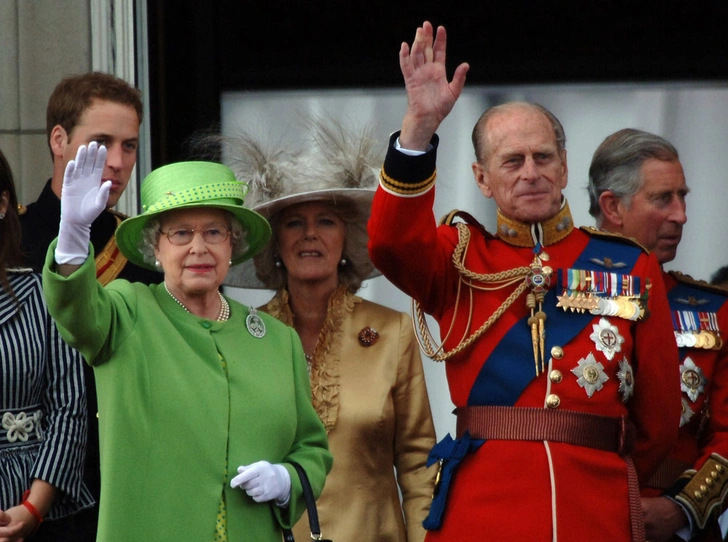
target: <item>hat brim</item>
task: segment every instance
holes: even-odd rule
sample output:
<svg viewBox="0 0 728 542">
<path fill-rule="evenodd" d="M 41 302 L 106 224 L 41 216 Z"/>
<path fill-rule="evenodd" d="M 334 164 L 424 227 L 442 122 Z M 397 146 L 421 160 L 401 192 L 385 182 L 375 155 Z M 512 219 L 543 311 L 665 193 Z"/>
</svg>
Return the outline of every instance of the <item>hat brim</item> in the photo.
<svg viewBox="0 0 728 542">
<path fill-rule="evenodd" d="M 373 198 L 375 193 L 375 189 L 353 188 L 337 188 L 331 189 L 314 190 L 281 197 L 252 207 L 254 211 L 269 219 L 282 210 L 293 205 L 306 202 L 325 202 L 335 204 L 340 201 L 352 203 L 356 207 L 361 220 L 368 221 L 370 215 Z M 270 289 L 257 278 L 255 266 L 252 259 L 236 267 L 230 269 L 223 283 L 224 285 L 252 289 Z M 365 280 L 372 279 L 382 274 L 374 267 Z"/>
<path fill-rule="evenodd" d="M 252 210 L 236 205 L 230 205 L 203 201 L 180 205 L 172 209 L 166 209 L 153 212 L 149 212 L 124 220 L 116 231 L 116 243 L 123 255 L 134 264 L 147 269 L 156 270 L 153 264 L 145 261 L 139 247 L 142 237 L 141 233 L 150 219 L 174 210 L 201 208 L 217 208 L 230 212 L 241 224 L 246 231 L 246 242 L 248 246 L 246 251 L 232 259 L 232 267 L 251 258 L 265 247 L 271 236 L 271 229 L 267 220 L 260 214 Z"/>
</svg>

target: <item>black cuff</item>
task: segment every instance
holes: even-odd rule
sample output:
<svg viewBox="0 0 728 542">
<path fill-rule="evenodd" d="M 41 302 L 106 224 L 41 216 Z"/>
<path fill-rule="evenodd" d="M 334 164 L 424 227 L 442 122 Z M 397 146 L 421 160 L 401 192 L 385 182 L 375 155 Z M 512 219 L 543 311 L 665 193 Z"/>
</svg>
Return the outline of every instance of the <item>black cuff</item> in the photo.
<svg viewBox="0 0 728 542">
<path fill-rule="evenodd" d="M 425 192 L 434 184 L 436 176 L 436 160 L 439 137 L 435 134 L 430 142 L 431 148 L 422 155 L 414 156 L 408 155 L 395 148 L 396 141 L 399 136 L 399 132 L 395 132 L 390 138 L 389 146 L 380 177 L 383 187 L 394 193 L 405 195 L 414 195 Z"/>
</svg>

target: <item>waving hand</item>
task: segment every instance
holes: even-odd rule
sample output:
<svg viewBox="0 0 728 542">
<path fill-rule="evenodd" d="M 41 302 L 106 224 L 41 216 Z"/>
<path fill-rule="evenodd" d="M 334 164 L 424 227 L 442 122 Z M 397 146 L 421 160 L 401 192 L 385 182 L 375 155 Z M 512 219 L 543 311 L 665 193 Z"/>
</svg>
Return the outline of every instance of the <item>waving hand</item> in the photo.
<svg viewBox="0 0 728 542">
<path fill-rule="evenodd" d="M 465 62 L 456 68 L 452 81 L 448 81 L 446 70 L 446 52 L 447 38 L 445 28 L 441 26 L 437 28 L 436 35 L 433 40 L 433 27 L 427 20 L 416 32 L 415 38 L 410 49 L 406 42 L 402 43 L 399 55 L 401 70 L 404 78 L 408 100 L 408 109 L 403 121 L 400 142 L 401 146 L 413 150 L 425 150 L 438 127 L 452 109 L 464 86 L 469 65 Z"/>
</svg>

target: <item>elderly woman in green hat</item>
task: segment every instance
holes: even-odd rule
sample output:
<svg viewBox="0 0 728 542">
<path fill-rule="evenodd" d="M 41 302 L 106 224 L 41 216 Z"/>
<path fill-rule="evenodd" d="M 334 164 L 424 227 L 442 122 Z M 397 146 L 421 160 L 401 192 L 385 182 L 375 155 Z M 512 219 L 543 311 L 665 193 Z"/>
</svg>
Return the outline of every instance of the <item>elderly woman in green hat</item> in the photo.
<svg viewBox="0 0 728 542">
<path fill-rule="evenodd" d="M 269 316 L 224 297 L 218 290 L 230 267 L 253 256 L 267 243 L 271 228 L 262 216 L 242 206 L 246 187 L 223 165 L 206 162 L 181 162 L 154 170 L 142 184 L 143 214 L 125 221 L 117 231 L 117 243 L 123 255 L 136 264 L 164 271 L 164 284 L 149 286 L 117 279 L 104 288 L 96 281 L 93 255 L 89 253 L 89 225 L 105 205 L 111 183 L 101 178 L 107 151 L 94 143 L 82 148 L 66 168 L 61 200 L 62 214 L 58 238 L 50 247 L 42 276 L 49 306 L 64 338 L 94 367 L 98 392 L 102 483 L 98 539 L 107 542 L 137 540 L 171 541 L 281 541 L 280 527 L 296 520 L 305 508 L 300 483 L 289 461 L 303 465 L 318 496 L 332 463 L 324 429 L 311 404 L 306 363 L 301 343 L 294 331 Z"/>
</svg>

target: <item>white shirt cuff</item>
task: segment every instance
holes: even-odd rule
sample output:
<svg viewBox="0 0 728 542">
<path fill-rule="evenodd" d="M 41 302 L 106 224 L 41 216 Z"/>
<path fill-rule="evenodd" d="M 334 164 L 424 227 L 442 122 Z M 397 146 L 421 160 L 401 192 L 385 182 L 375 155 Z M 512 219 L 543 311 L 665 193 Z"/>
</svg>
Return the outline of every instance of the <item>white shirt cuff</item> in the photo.
<svg viewBox="0 0 728 542">
<path fill-rule="evenodd" d="M 406 155 L 411 156 L 419 156 L 424 154 L 432 149 L 432 145 L 429 143 L 427 151 L 412 150 L 401 147 L 398 136 L 395 142 L 395 149 L 401 152 Z"/>
</svg>

